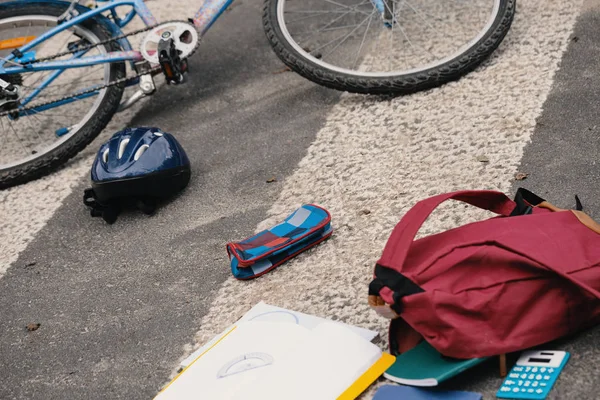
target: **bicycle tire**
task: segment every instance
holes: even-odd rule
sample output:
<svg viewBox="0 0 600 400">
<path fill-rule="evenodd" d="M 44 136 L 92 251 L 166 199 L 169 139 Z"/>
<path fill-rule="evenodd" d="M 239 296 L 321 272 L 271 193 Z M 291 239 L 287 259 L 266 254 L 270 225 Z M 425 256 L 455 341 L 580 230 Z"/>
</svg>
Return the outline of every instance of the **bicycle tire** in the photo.
<svg viewBox="0 0 600 400">
<path fill-rule="evenodd" d="M 277 15 L 278 4 L 280 0 L 265 0 L 263 7 L 263 28 L 269 43 L 280 60 L 292 70 L 304 77 L 322 86 L 342 91 L 365 94 L 379 94 L 402 95 L 409 94 L 437 87 L 449 82 L 457 80 L 477 67 L 495 51 L 507 34 L 514 18 L 516 7 L 516 0 L 500 0 L 500 6 L 492 24 L 486 33 L 476 43 L 461 54 L 441 65 L 420 72 L 386 77 L 369 77 L 349 74 L 325 68 L 306 57 L 289 43 L 282 31 Z"/>
<path fill-rule="evenodd" d="M 39 157 L 18 165 L 0 170 L 0 189 L 16 186 L 39 178 L 56 170 L 77 154 L 93 141 L 104 129 L 118 109 L 125 88 L 123 84 L 109 87 L 96 112 L 75 134 L 59 146 L 44 154 Z M 10 3 L 0 4 L 0 20 L 13 17 L 32 15 L 41 15 L 57 17 L 64 13 L 69 4 L 65 3 L 27 2 L 21 3 Z M 80 25 L 91 32 L 101 41 L 111 38 L 111 34 L 107 25 L 110 21 L 102 21 L 100 16 L 83 21 Z M 126 76 L 125 62 L 112 63 L 110 67 L 110 82 Z M 104 45 L 107 52 L 122 50 L 115 41 Z M 88 8 L 78 5 L 78 11 L 83 14 Z"/>
</svg>

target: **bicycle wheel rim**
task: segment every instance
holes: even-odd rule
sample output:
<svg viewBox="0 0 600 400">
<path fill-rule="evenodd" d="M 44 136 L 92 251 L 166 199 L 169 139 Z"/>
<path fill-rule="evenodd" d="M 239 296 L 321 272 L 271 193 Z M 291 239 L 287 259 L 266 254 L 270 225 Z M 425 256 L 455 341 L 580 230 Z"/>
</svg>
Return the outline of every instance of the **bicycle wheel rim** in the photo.
<svg viewBox="0 0 600 400">
<path fill-rule="evenodd" d="M 353 69 L 343 67 L 333 64 L 311 54 L 314 50 L 306 51 L 305 46 L 294 39 L 285 20 L 286 5 L 289 0 L 277 0 L 276 16 L 278 25 L 285 40 L 297 53 L 307 60 L 325 69 L 339 73 L 358 77 L 373 78 L 385 78 L 416 74 L 434 70 L 459 58 L 477 46 L 481 41 L 486 39 L 486 36 L 492 33 L 495 25 L 501 17 L 501 10 L 502 0 L 487 0 L 486 2 L 491 4 L 485 23 L 478 29 L 477 34 L 473 36 L 461 46 L 447 55 L 433 61 L 412 68 L 400 69 L 385 72 L 381 71 L 372 72 Z M 396 1 L 403 1 L 408 2 L 408 0 L 393 0 Z M 330 0 L 323 0 L 327 2 L 333 2 Z M 367 3 L 363 1 L 360 5 Z"/>
<path fill-rule="evenodd" d="M 94 101 L 89 109 L 77 123 L 72 125 L 70 130 L 49 145 L 31 155 L 23 157 L 11 162 L 3 162 L 0 158 L 0 171 L 7 170 L 24 165 L 44 156 L 59 148 L 79 133 L 93 117 L 98 110 L 104 99 L 107 93 L 107 88 L 98 91 Z M 0 20 L 0 30 L 3 25 L 27 22 L 48 23 L 56 25 L 57 21 L 56 17 L 45 15 L 36 15 L 33 14 L 7 18 Z M 79 25 L 75 25 L 69 30 L 92 43 L 98 43 L 100 40 L 92 31 Z M 110 82 L 110 64 L 104 64 L 103 82 Z M 98 46 L 97 49 L 102 54 L 108 53 L 103 46 Z M 3 124 L 0 124 L 0 128 L 4 130 L 7 122 L 11 128 L 11 121 L 6 122 L 6 119 Z M 68 107 L 67 105 L 55 109 L 62 109 Z M 31 118 L 29 115 L 21 118 Z M 10 129 L 6 132 L 11 133 Z M 76 104 L 76 102 L 70 104 Z"/>
</svg>

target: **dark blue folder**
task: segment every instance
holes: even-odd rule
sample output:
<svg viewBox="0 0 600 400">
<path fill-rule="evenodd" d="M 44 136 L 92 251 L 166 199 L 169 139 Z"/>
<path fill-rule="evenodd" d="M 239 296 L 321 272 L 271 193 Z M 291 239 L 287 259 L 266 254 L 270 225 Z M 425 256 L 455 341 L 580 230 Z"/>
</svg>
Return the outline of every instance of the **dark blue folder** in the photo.
<svg viewBox="0 0 600 400">
<path fill-rule="evenodd" d="M 385 385 L 380 388 L 374 396 L 373 400 L 482 400 L 482 394 L 472 392 L 454 391 L 446 391 L 426 389 L 405 386 Z"/>
</svg>

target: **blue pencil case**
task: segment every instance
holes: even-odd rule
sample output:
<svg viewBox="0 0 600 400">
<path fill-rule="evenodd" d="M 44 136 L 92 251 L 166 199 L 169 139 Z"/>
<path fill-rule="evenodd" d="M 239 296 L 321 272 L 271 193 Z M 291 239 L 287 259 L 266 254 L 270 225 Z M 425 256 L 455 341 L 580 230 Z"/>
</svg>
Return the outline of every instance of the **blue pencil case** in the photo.
<svg viewBox="0 0 600 400">
<path fill-rule="evenodd" d="M 235 278 L 242 280 L 253 279 L 272 270 L 298 254 L 329 238 L 333 231 L 331 224 L 331 217 L 328 211 L 321 207 L 313 204 L 306 204 L 296 210 L 282 222 L 266 230 L 260 232 L 244 240 L 237 242 L 231 242 L 226 245 L 231 264 L 231 271 Z"/>
</svg>

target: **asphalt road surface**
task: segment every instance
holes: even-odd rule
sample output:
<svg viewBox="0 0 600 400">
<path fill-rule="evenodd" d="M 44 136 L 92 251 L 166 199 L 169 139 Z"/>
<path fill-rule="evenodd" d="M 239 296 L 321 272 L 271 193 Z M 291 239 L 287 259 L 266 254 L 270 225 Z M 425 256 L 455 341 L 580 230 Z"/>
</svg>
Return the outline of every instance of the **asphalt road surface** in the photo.
<svg viewBox="0 0 600 400">
<path fill-rule="evenodd" d="M 49 222 L 0 282 L 1 337 L 0 344 L 0 398 L 88 399 L 95 398 L 151 398 L 165 381 L 183 352 L 183 345 L 190 342 L 220 283 L 230 275 L 223 257 L 226 242 L 249 235 L 264 217 L 285 178 L 298 164 L 322 123 L 327 111 L 337 100 L 339 93 L 321 88 L 291 73 L 280 73 L 283 67 L 269 46 L 262 30 L 260 1 L 242 3 L 222 17 L 203 43 L 199 54 L 191 62 L 192 79 L 185 86 L 159 91 L 129 125 L 157 126 L 176 135 L 191 159 L 193 175 L 190 184 L 183 194 L 165 206 L 151 219 L 137 212 L 126 213 L 112 226 L 91 217 L 81 201 L 84 189 L 90 184 L 86 173 Z M 36 335 L 23 335 L 25 326 L 34 320 L 42 324 Z"/>
<path fill-rule="evenodd" d="M 190 66 L 194 78 L 183 87 L 163 89 L 140 109 L 128 126 L 158 126 L 175 134 L 191 158 L 193 173 L 189 188 L 151 218 L 136 212 L 124 213 L 113 226 L 91 217 L 81 203 L 82 191 L 89 184 L 87 174 L 74 177 L 72 193 L 64 197 L 41 229 L 35 231 L 0 280 L 0 399 L 151 399 L 169 379 L 181 359 L 258 300 L 338 319 L 385 332 L 385 323 L 366 308 L 366 284 L 391 228 L 414 202 L 423 197 L 460 188 L 514 190 L 521 185 L 561 207 L 574 207 L 574 193 L 579 195 L 587 212 L 600 220 L 600 202 L 595 191 L 600 177 L 595 159 L 598 152 L 600 79 L 598 75 L 600 6 L 595 2 L 565 4 L 557 1 L 533 1 L 523 4 L 507 39 L 489 62 L 461 81 L 428 92 L 393 100 L 344 95 L 319 87 L 291 73 L 278 73 L 283 68 L 265 40 L 260 21 L 261 1 L 241 1 L 213 27 Z M 331 210 L 337 234 L 328 242 L 256 281 L 239 283 L 231 279 L 224 245 L 227 241 L 241 239 L 287 215 L 295 205 L 312 200 Z M 597 329 L 551 345 L 571 352 L 572 357 L 551 394 L 550 399 L 597 399 L 600 382 L 595 366 L 600 362 Z M 501 384 L 495 360 L 491 361 L 444 386 L 482 392 L 490 400 Z M 465 221 L 463 208 L 447 209 L 450 217 L 433 219 L 432 231 Z M 513 181 L 516 171 L 529 174 L 525 181 Z M 42 324 L 34 333 L 24 329 L 30 323 Z M 490 159 L 486 164 L 476 159 L 483 153 Z"/>
</svg>

